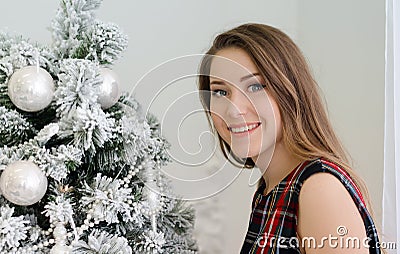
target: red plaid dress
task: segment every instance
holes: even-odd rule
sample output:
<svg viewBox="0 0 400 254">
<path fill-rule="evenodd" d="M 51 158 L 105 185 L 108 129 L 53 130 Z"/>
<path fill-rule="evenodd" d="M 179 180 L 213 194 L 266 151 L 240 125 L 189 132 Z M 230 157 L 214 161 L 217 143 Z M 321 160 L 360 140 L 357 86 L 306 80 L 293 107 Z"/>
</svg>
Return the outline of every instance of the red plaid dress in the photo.
<svg viewBox="0 0 400 254">
<path fill-rule="evenodd" d="M 262 253 L 287 254 L 300 253 L 301 240 L 297 236 L 297 228 L 298 200 L 301 187 L 303 183 L 307 178 L 316 173 L 323 172 L 330 173 L 339 179 L 346 188 L 357 206 L 364 222 L 367 237 L 369 237 L 369 253 L 381 253 L 380 249 L 375 247 L 379 241 L 377 231 L 373 221 L 369 213 L 366 208 L 365 203 L 360 192 L 348 174 L 336 165 L 326 160 L 318 159 L 317 160 L 304 162 L 296 168 L 288 175 L 272 190 L 267 195 L 263 195 L 265 184 L 261 186 L 255 193 L 252 204 L 252 210 L 247 234 L 240 253 L 242 254 L 255 253 Z M 360 239 L 360 246 L 362 246 L 364 239 Z"/>
</svg>

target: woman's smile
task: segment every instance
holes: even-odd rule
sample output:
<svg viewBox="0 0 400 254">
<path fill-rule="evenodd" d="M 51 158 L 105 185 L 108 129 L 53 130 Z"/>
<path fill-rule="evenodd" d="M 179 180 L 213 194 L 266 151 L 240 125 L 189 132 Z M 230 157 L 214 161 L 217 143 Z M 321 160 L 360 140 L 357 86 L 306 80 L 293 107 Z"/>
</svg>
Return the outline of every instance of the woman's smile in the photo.
<svg viewBox="0 0 400 254">
<path fill-rule="evenodd" d="M 240 137 L 247 136 L 254 132 L 261 124 L 261 122 L 257 122 L 253 123 L 248 123 L 237 125 L 239 124 L 233 125 L 231 125 L 227 127 L 230 132 L 236 137 Z"/>
</svg>

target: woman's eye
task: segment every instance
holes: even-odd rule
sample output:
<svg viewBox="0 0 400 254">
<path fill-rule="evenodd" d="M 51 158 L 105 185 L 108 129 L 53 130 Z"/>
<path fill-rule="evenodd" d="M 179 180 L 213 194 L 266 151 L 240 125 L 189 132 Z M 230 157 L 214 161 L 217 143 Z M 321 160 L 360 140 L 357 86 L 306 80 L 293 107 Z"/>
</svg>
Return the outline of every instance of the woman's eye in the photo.
<svg viewBox="0 0 400 254">
<path fill-rule="evenodd" d="M 256 92 L 264 89 L 265 87 L 265 85 L 259 84 L 253 84 L 248 87 L 248 92 Z"/>
<path fill-rule="evenodd" d="M 220 97 L 226 96 L 227 94 L 227 92 L 223 90 L 219 90 L 220 89 L 216 90 L 213 90 L 211 91 L 213 96 Z"/>
</svg>

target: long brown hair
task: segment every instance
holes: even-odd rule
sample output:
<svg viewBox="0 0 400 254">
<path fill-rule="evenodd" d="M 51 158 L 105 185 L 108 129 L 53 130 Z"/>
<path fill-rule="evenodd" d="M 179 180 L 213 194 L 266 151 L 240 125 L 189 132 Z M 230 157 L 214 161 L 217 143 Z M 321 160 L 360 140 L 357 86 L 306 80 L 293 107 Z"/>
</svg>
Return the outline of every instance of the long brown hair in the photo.
<svg viewBox="0 0 400 254">
<path fill-rule="evenodd" d="M 246 51 L 256 66 L 265 83 L 268 94 L 274 98 L 278 105 L 282 120 L 282 135 L 284 144 L 291 153 L 303 161 L 316 159 L 322 157 L 336 164 L 348 173 L 352 178 L 362 193 L 367 203 L 368 210 L 372 213 L 372 208 L 366 186 L 362 179 L 351 169 L 349 156 L 336 135 L 330 122 L 320 95 L 319 88 L 312 75 L 304 56 L 294 42 L 284 33 L 278 29 L 267 25 L 250 23 L 242 25 L 218 35 L 214 40 L 212 45 L 201 62 L 199 80 L 200 99 L 207 112 L 207 118 L 211 127 L 218 136 L 221 149 L 225 157 L 234 164 L 250 168 L 255 166 L 252 158 L 238 158 L 233 154 L 229 145 L 219 135 L 213 126 L 210 114 L 210 101 L 209 92 L 200 92 L 210 90 L 210 66 L 214 55 L 220 50 L 232 47 Z M 234 161 L 230 160 L 229 156 L 233 157 Z"/>
</svg>

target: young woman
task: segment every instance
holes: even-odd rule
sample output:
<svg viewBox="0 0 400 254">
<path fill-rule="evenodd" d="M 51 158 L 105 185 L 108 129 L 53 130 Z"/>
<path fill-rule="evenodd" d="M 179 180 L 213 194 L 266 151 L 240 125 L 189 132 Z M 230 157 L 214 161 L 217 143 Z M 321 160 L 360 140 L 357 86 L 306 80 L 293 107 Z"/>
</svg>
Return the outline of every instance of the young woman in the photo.
<svg viewBox="0 0 400 254">
<path fill-rule="evenodd" d="M 248 230 L 240 253 L 381 253 L 377 231 L 369 209 L 370 207 L 366 187 L 351 168 L 345 152 L 333 130 L 326 113 L 318 91 L 318 87 L 311 74 L 302 53 L 289 37 L 278 29 L 263 24 L 244 24 L 217 36 L 201 63 L 199 80 L 200 98 L 206 110 L 211 127 L 216 130 L 222 150 L 226 158 L 235 164 L 250 168 L 255 166 L 261 170 L 263 177 L 260 185 L 254 196 Z"/>
</svg>

